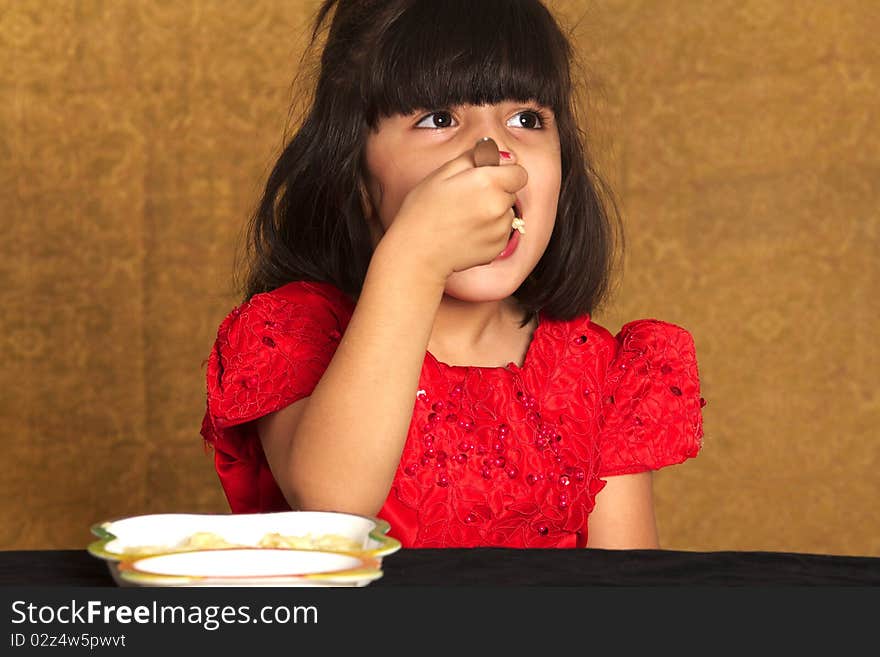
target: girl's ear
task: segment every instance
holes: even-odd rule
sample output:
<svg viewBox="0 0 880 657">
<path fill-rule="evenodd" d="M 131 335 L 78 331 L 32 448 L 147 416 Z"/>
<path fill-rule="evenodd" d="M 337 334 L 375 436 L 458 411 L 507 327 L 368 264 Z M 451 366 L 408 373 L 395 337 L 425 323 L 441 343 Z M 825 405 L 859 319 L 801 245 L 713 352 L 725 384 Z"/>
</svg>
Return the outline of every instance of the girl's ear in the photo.
<svg viewBox="0 0 880 657">
<path fill-rule="evenodd" d="M 358 176 L 358 187 L 363 215 L 365 219 L 371 236 L 371 240 L 374 248 L 381 239 L 385 232 L 383 227 L 379 218 L 379 214 L 368 192 L 362 176 Z"/>
</svg>

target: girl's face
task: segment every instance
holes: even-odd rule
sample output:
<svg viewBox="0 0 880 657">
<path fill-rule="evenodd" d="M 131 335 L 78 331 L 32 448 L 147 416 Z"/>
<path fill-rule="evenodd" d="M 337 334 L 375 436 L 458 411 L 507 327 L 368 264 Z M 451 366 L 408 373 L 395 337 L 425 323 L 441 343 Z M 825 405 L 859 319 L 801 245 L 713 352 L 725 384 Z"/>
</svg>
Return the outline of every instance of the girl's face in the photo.
<svg viewBox="0 0 880 657">
<path fill-rule="evenodd" d="M 375 132 L 369 133 L 366 144 L 364 182 L 371 202 L 366 210 L 376 244 L 393 221 L 407 193 L 435 169 L 469 149 L 482 137 L 492 137 L 500 150 L 511 153 L 511 159 L 501 159 L 501 166 L 513 163 L 523 166 L 528 172 L 528 183 L 516 193 L 521 206 L 526 229 L 515 252 L 508 258 L 454 273 L 447 279 L 446 294 L 465 301 L 489 301 L 505 299 L 517 289 L 533 269 L 546 249 L 554 226 L 561 185 L 561 162 L 559 136 L 552 110 L 543 106 L 510 101 L 492 105 L 463 105 L 435 111 L 424 111 L 382 118 Z"/>
</svg>

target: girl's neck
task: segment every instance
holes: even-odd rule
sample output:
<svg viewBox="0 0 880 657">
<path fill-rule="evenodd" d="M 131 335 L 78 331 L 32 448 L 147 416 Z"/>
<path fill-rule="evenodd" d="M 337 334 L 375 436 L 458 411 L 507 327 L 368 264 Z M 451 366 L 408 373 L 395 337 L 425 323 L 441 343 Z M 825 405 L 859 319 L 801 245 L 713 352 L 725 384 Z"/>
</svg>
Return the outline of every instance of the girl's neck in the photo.
<svg viewBox="0 0 880 657">
<path fill-rule="evenodd" d="M 470 365 L 490 367 L 503 366 L 511 362 L 520 363 L 528 347 L 536 323 L 534 319 L 525 327 L 521 328 L 522 310 L 513 296 L 503 300 L 486 302 L 466 302 L 444 294 L 436 315 L 427 350 L 440 361 L 452 365 Z"/>
</svg>

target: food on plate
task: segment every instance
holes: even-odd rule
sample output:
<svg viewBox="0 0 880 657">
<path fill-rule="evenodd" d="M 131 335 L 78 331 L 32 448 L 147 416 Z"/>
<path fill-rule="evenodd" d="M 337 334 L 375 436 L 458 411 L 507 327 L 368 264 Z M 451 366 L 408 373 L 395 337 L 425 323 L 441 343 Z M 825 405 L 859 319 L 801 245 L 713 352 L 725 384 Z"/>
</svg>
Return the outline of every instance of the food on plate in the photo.
<svg viewBox="0 0 880 657">
<path fill-rule="evenodd" d="M 258 544 L 259 547 L 279 547 L 297 549 L 312 549 L 338 551 L 356 551 L 362 549 L 360 544 L 344 536 L 331 534 L 325 534 L 314 537 L 310 534 L 303 536 L 285 536 L 278 533 L 268 533 L 262 537 Z"/>
<path fill-rule="evenodd" d="M 277 532 L 272 532 L 262 535 L 255 547 L 272 548 L 283 548 L 307 550 L 357 551 L 362 548 L 359 543 L 341 535 L 330 534 L 295 536 L 287 536 Z M 162 553 L 209 549 L 217 549 L 241 547 L 253 547 L 255 545 L 230 542 L 217 533 L 204 531 L 192 534 L 174 545 L 141 545 L 124 547 L 121 552 L 127 556 L 138 556 Z"/>
</svg>

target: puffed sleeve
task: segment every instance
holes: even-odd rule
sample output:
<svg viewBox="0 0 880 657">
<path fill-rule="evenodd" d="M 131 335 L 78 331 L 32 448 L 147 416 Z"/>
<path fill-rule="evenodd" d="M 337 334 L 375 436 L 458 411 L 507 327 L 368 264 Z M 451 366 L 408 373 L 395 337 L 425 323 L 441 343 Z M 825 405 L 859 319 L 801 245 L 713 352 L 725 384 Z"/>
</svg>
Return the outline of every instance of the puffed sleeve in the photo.
<svg viewBox="0 0 880 657">
<path fill-rule="evenodd" d="M 234 310 L 221 324 L 207 364 L 207 419 L 217 431 L 252 420 L 280 409 L 311 394 L 332 358 L 343 331 L 338 310 L 329 298 L 307 284 L 294 287 L 287 286 L 285 295 L 270 293 L 258 294 Z"/>
<path fill-rule="evenodd" d="M 609 365 L 605 381 L 602 413 L 600 417 L 600 477 L 643 472 L 682 462 L 697 455 L 702 445 L 702 408 L 706 403 L 700 394 L 700 385 L 693 338 L 688 331 L 676 325 L 654 319 L 643 319 L 625 324 L 615 337 L 616 351 Z"/>
</svg>

